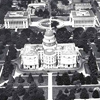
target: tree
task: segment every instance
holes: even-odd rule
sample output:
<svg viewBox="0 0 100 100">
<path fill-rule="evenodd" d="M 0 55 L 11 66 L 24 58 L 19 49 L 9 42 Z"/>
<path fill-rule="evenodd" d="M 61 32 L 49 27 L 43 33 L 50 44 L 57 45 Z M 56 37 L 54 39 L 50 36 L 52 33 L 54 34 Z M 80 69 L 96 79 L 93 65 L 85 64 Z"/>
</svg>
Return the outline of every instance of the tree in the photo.
<svg viewBox="0 0 100 100">
<path fill-rule="evenodd" d="M 92 84 L 98 84 L 98 81 L 96 76 L 92 76 Z"/>
<path fill-rule="evenodd" d="M 80 98 L 83 99 L 89 99 L 89 95 L 86 89 L 87 88 L 83 88 L 80 94 Z"/>
<path fill-rule="evenodd" d="M 83 73 L 80 73 L 79 77 L 81 84 L 85 84 L 85 75 L 84 77 Z"/>
<path fill-rule="evenodd" d="M 13 87 L 13 85 L 7 85 L 5 88 L 4 94 L 8 97 L 12 96 L 13 92 L 15 91 Z"/>
<path fill-rule="evenodd" d="M 44 93 L 43 89 L 41 88 L 37 88 L 36 97 L 37 100 L 45 100 Z"/>
<path fill-rule="evenodd" d="M 79 28 L 75 28 L 73 31 L 73 38 L 76 39 L 80 39 L 82 35 L 82 34 L 84 31 L 84 29 L 80 27 Z"/>
<path fill-rule="evenodd" d="M 38 82 L 41 83 L 45 82 L 44 81 L 44 77 L 43 79 L 42 73 L 40 73 L 38 78 Z"/>
<path fill-rule="evenodd" d="M 16 58 L 17 51 L 12 43 L 9 47 L 9 50 L 8 55 L 11 59 L 12 60 Z"/>
<path fill-rule="evenodd" d="M 75 71 L 72 76 L 72 79 L 71 84 L 73 84 L 73 82 L 79 80 L 80 73 L 79 73 L 76 71 Z"/>
<path fill-rule="evenodd" d="M 21 33 L 26 35 L 28 39 L 30 36 L 30 34 L 33 34 L 33 31 L 31 29 L 27 28 L 28 29 L 23 29 L 21 32 Z"/>
<path fill-rule="evenodd" d="M 26 90 L 25 89 L 22 85 L 19 85 L 16 90 L 17 94 L 20 96 L 24 95 Z"/>
<path fill-rule="evenodd" d="M 59 90 L 58 95 L 57 93 L 57 97 L 58 99 L 60 95 L 61 96 L 63 94 L 62 90 Z"/>
<path fill-rule="evenodd" d="M 36 44 L 37 40 L 36 41 L 37 34 L 35 33 L 31 34 L 30 33 L 30 38 L 29 42 L 33 44 Z"/>
<path fill-rule="evenodd" d="M 64 90 L 64 93 L 68 93 L 69 92 L 67 88 Z"/>
<path fill-rule="evenodd" d="M 57 72 L 56 80 L 55 80 L 57 83 L 57 85 L 63 85 L 62 77 L 58 75 L 60 74 L 58 73 Z"/>
<path fill-rule="evenodd" d="M 14 32 L 11 36 L 11 40 L 13 44 L 17 44 L 16 43 L 18 40 L 18 32 Z"/>
<path fill-rule="evenodd" d="M 96 76 L 97 78 L 98 72 L 98 71 L 96 63 L 96 59 L 94 55 L 93 54 L 92 50 L 90 50 L 90 55 L 88 61 L 89 68 L 92 76 Z"/>
<path fill-rule="evenodd" d="M 2 74 L 3 77 L 6 81 L 12 73 L 12 72 L 14 68 L 14 67 L 11 63 L 11 61 L 9 57 L 7 55 L 6 57 L 4 65 L 4 68 Z"/>
<path fill-rule="evenodd" d="M 21 77 L 21 74 L 18 78 L 18 83 L 24 83 L 25 80 Z"/>
<path fill-rule="evenodd" d="M 70 39 L 71 33 L 68 31 L 67 30 L 64 26 L 63 28 L 57 29 L 56 35 L 55 35 L 58 43 L 64 43 L 68 42 L 69 37 Z"/>
<path fill-rule="evenodd" d="M 94 98 L 99 98 L 99 94 L 98 90 L 94 90 L 92 96 Z"/>
<path fill-rule="evenodd" d="M 0 96 L 0 100 L 7 100 L 9 98 L 3 93 L 1 93 Z"/>
<path fill-rule="evenodd" d="M 12 96 L 12 100 L 20 100 L 20 99 L 16 92 L 14 92 Z"/>
<path fill-rule="evenodd" d="M 10 75 L 9 79 L 8 84 L 12 84 L 16 81 L 15 80 L 12 75 L 11 77 Z"/>
<path fill-rule="evenodd" d="M 57 25 L 59 25 L 59 22 L 55 21 L 52 21 L 51 26 L 52 27 L 57 28 Z"/>
<path fill-rule="evenodd" d="M 94 0 L 94 4 L 96 7 L 100 7 L 99 6 L 96 0 Z"/>
<path fill-rule="evenodd" d="M 89 40 L 90 42 L 94 40 L 96 36 L 97 32 L 98 31 L 94 28 L 92 27 L 91 27 L 87 28 L 87 30 L 82 34 L 82 38 L 86 39 L 85 38 Z"/>
<path fill-rule="evenodd" d="M 40 31 L 37 35 L 36 39 L 37 38 L 36 42 L 37 41 L 36 43 L 39 44 L 41 44 L 43 39 L 43 36 L 41 32 Z"/>
<path fill-rule="evenodd" d="M 27 79 L 27 82 L 30 83 L 34 82 L 34 78 L 33 78 L 31 73 L 30 73 Z"/>
<path fill-rule="evenodd" d="M 49 13 L 48 9 L 45 9 L 43 12 L 43 18 L 48 18 L 49 17 Z"/>
<path fill-rule="evenodd" d="M 26 92 L 23 97 L 23 100 L 30 100 L 30 96 L 29 96 L 28 92 Z"/>
<path fill-rule="evenodd" d="M 67 100 L 65 99 L 69 97 L 68 96 L 64 94 L 63 94 L 62 90 L 59 90 L 59 91 L 56 97 L 57 100 Z"/>
<path fill-rule="evenodd" d="M 16 48 L 19 49 L 23 48 L 26 43 L 28 42 L 27 37 L 23 32 L 19 37 L 18 40 L 16 44 Z"/>
<path fill-rule="evenodd" d="M 67 72 L 63 73 L 62 77 L 63 83 L 63 85 L 70 85 L 70 78 Z"/>
<path fill-rule="evenodd" d="M 91 77 L 89 76 L 88 75 L 85 79 L 86 84 L 91 84 Z"/>
<path fill-rule="evenodd" d="M 71 100 L 74 100 L 75 98 L 75 94 L 71 92 L 69 95 L 69 99 Z"/>
<path fill-rule="evenodd" d="M 69 1 L 67 0 L 61 0 L 62 2 L 62 4 L 67 5 L 69 4 Z"/>
<path fill-rule="evenodd" d="M 28 92 L 29 96 L 33 97 L 37 94 L 34 94 L 37 92 L 37 88 L 38 88 L 36 83 L 34 81 L 29 87 Z"/>
</svg>

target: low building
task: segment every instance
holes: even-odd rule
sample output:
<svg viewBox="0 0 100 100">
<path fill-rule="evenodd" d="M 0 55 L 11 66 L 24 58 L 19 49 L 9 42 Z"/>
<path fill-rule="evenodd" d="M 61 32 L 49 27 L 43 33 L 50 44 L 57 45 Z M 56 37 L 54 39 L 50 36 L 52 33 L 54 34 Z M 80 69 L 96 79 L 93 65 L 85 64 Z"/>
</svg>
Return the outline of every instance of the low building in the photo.
<svg viewBox="0 0 100 100">
<path fill-rule="evenodd" d="M 90 3 L 75 3 L 75 10 L 80 10 L 91 9 L 92 7 Z"/>
<path fill-rule="evenodd" d="M 77 10 L 72 10 L 70 16 L 70 21 L 72 25 L 72 27 L 85 27 L 83 28 L 88 27 L 95 27 L 96 21 L 95 15 L 94 14 L 92 10 L 83 10 L 75 11 Z"/>
<path fill-rule="evenodd" d="M 77 64 L 79 59 L 79 55 L 80 55 L 78 48 L 76 47 L 74 43 L 58 44 L 57 43 L 56 39 L 52 31 L 51 30 L 47 30 L 45 34 L 43 39 L 43 43 L 41 44 L 26 44 L 21 50 L 20 57 L 21 55 L 21 64 L 23 69 L 25 70 L 46 69 L 59 69 L 57 68 L 61 69 L 66 68 L 68 69 L 73 68 L 77 68 Z"/>
<path fill-rule="evenodd" d="M 30 16 L 31 15 L 35 15 L 35 10 L 38 9 L 46 9 L 44 8 L 48 5 L 44 2 L 39 2 L 41 3 L 32 3 L 28 4 L 27 10 Z"/>
<path fill-rule="evenodd" d="M 29 26 L 29 22 L 28 13 L 25 11 L 8 11 L 4 18 L 4 24 L 6 29 L 22 29 L 30 27 Z"/>
</svg>

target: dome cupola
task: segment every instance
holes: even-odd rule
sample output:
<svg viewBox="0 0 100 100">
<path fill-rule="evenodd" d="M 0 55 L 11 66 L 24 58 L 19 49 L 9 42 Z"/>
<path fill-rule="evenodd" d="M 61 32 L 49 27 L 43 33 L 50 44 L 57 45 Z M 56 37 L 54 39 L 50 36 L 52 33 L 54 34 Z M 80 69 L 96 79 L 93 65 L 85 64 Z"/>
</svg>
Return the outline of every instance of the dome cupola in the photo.
<svg viewBox="0 0 100 100">
<path fill-rule="evenodd" d="M 43 48 L 46 49 L 55 49 L 56 45 L 57 44 L 56 39 L 54 35 L 53 30 L 49 29 L 50 30 L 46 30 L 43 40 L 43 44 L 42 42 L 43 46 Z"/>
</svg>

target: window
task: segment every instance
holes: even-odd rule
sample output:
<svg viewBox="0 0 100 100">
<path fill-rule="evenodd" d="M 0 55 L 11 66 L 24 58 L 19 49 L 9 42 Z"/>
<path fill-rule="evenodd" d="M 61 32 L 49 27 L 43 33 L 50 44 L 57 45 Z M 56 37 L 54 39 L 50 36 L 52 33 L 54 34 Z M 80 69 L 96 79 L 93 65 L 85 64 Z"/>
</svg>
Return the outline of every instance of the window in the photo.
<svg viewBox="0 0 100 100">
<path fill-rule="evenodd" d="M 32 66 L 29 67 L 32 68 Z"/>
<path fill-rule="evenodd" d="M 70 67 L 70 65 L 67 66 Z"/>
</svg>

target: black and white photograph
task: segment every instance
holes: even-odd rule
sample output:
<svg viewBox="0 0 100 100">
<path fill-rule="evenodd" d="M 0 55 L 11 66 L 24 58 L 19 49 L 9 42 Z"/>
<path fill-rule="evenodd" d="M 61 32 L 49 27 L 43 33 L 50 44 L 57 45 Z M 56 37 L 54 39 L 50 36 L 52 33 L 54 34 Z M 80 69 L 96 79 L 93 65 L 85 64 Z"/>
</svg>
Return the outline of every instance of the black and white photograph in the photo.
<svg viewBox="0 0 100 100">
<path fill-rule="evenodd" d="M 100 0 L 0 0 L 0 100 L 100 100 Z"/>
</svg>

